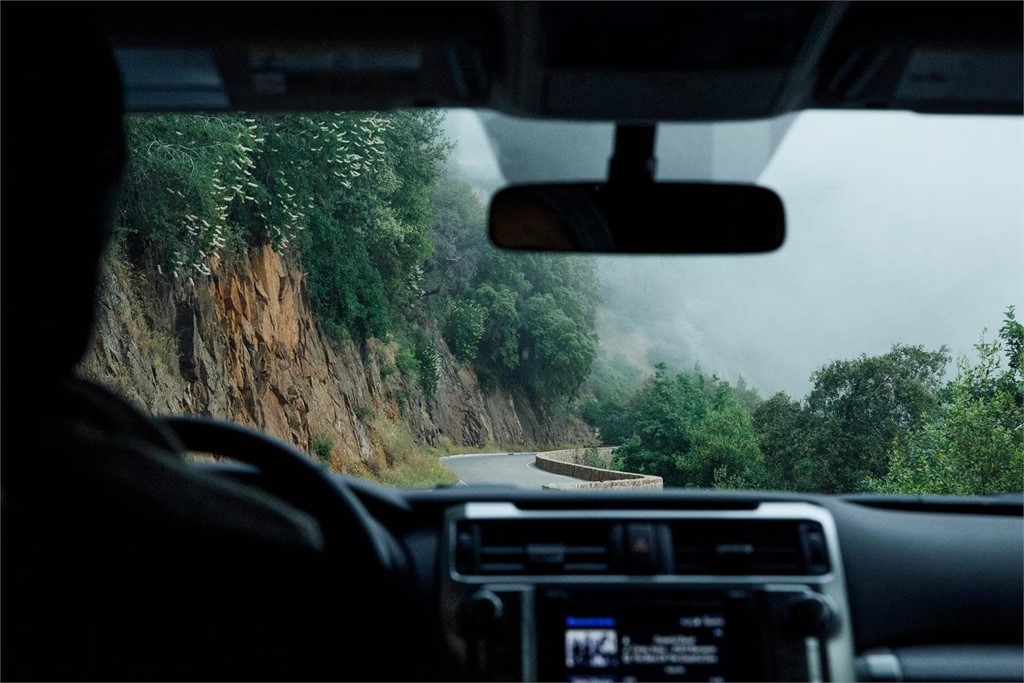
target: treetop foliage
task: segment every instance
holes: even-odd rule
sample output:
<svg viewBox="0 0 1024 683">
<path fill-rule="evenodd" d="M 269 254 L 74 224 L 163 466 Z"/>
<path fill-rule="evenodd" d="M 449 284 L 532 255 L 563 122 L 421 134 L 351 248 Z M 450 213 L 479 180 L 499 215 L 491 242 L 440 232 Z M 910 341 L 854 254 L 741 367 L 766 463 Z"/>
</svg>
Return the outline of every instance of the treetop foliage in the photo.
<svg viewBox="0 0 1024 683">
<path fill-rule="evenodd" d="M 1024 491 L 1024 328 L 1009 307 L 997 339 L 977 343 L 978 362 L 960 357 L 954 379 L 943 380 L 950 353 L 944 347 L 934 351 L 898 344 L 883 355 L 830 362 L 812 374 L 813 387 L 804 402 L 779 393 L 764 400 L 754 399 L 744 385 L 732 386 L 697 369 L 671 377 L 662 363 L 631 397 L 605 391 L 603 398 L 583 404 L 583 416 L 596 426 L 607 443 L 618 443 L 614 462 L 619 468 L 663 476 L 670 486 L 753 488 L 834 493 L 866 491 L 917 493 L 981 494 Z"/>
</svg>

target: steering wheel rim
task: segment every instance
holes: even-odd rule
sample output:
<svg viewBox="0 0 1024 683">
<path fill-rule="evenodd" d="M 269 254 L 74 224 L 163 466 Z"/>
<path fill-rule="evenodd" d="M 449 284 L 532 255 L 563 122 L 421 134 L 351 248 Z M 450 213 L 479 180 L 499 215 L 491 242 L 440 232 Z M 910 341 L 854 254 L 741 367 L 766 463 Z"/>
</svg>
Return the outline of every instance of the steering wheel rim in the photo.
<svg viewBox="0 0 1024 683">
<path fill-rule="evenodd" d="M 160 419 L 178 438 L 186 450 L 227 457 L 256 467 L 260 472 L 281 482 L 289 488 L 303 490 L 302 501 L 285 501 L 312 515 L 320 526 L 324 541 L 324 553 L 348 564 L 356 557 L 362 556 L 369 561 L 368 570 L 392 572 L 395 568 L 395 557 L 382 535 L 380 527 L 353 493 L 307 455 L 287 442 L 254 429 L 228 422 L 206 418 L 182 416 L 167 416 Z"/>
</svg>

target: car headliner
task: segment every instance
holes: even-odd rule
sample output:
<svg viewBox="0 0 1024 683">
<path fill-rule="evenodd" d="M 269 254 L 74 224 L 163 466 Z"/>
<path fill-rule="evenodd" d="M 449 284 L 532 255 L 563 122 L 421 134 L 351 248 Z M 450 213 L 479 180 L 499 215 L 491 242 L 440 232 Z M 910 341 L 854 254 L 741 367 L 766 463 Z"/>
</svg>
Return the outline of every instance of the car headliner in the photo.
<svg viewBox="0 0 1024 683">
<path fill-rule="evenodd" d="M 696 121 L 764 118 L 809 108 L 905 109 L 938 113 L 1024 114 L 1024 5 L 1015 2 L 873 3 L 826 2 L 684 3 L 481 3 L 254 3 L 240 13 L 235 3 L 204 3 L 200 11 L 184 12 L 175 4 L 117 3 L 94 6 L 93 14 L 118 51 L 129 110 L 354 110 L 422 106 L 487 108 L 514 115 L 581 120 L 652 121 Z"/>
</svg>

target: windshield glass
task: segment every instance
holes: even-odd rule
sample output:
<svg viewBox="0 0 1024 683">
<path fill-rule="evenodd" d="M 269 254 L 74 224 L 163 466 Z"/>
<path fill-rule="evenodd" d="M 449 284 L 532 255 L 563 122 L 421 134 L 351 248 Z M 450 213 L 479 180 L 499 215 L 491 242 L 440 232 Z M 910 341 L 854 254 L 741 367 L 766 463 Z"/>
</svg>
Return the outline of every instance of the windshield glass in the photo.
<svg viewBox="0 0 1024 683">
<path fill-rule="evenodd" d="M 491 483 L 577 487 L 583 479 L 620 484 L 811 491 L 982 494 L 1024 490 L 1024 333 L 1017 310 L 1024 309 L 1024 127 L 1018 118 L 811 111 L 764 122 L 660 126 L 656 151 L 659 179 L 756 182 L 779 192 L 787 210 L 787 240 L 779 252 L 755 256 L 591 257 L 502 252 L 486 240 L 487 202 L 507 183 L 604 179 L 614 131 L 612 125 L 519 120 L 491 112 L 418 110 L 383 113 L 248 115 L 134 115 L 128 118 L 129 156 L 93 341 L 81 370 L 156 413 L 198 413 L 255 426 L 296 445 L 335 471 L 400 486 Z"/>
</svg>

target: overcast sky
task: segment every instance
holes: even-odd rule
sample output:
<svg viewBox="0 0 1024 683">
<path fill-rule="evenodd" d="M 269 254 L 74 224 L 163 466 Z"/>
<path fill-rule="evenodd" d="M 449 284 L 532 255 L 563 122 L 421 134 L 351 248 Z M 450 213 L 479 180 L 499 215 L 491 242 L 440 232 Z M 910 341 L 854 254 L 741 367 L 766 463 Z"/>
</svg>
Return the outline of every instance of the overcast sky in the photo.
<svg viewBox="0 0 1024 683">
<path fill-rule="evenodd" d="M 1018 319 L 1024 318 L 1024 120 L 1020 117 L 954 117 L 891 112 L 805 112 L 791 124 L 757 181 L 781 194 L 787 211 L 787 243 L 771 255 L 726 257 L 603 257 L 599 262 L 605 298 L 601 329 L 604 344 L 641 362 L 657 355 L 678 363 L 695 363 L 732 381 L 741 374 L 766 396 L 781 389 L 799 398 L 807 393 L 811 371 L 831 360 L 883 353 L 894 343 L 920 344 L 932 349 L 947 344 L 954 356 L 971 351 L 984 326 L 994 336 L 1007 304 L 1018 306 Z M 693 168 L 708 168 L 708 177 L 723 177 L 723 160 L 749 149 L 754 162 L 735 166 L 753 174 L 769 159 L 764 141 L 753 144 L 757 130 L 735 126 L 717 128 L 709 144 L 706 132 L 666 133 L 658 147 L 660 178 L 694 177 Z M 474 114 L 452 112 L 446 126 L 459 145 L 453 159 L 471 182 L 495 186 L 503 179 L 483 127 Z M 588 125 L 575 136 L 562 131 L 543 140 L 543 150 L 526 157 L 543 168 L 544 159 L 574 160 L 589 170 L 575 177 L 599 176 L 610 147 L 610 129 Z M 517 138 L 536 140 L 544 136 L 516 130 L 500 142 L 507 156 Z M 685 165 L 680 163 L 688 138 L 699 142 Z M 537 178 L 559 179 L 540 170 Z"/>
</svg>

